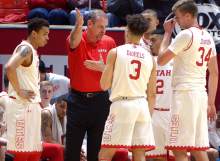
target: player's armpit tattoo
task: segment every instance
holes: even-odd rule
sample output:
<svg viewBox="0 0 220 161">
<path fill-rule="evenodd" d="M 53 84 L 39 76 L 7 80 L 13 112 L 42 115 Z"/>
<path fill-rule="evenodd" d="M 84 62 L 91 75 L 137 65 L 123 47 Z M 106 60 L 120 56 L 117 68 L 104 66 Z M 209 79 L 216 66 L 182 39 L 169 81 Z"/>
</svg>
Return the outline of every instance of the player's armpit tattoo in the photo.
<svg viewBox="0 0 220 161">
<path fill-rule="evenodd" d="M 41 128 L 43 139 L 45 141 L 53 140 L 52 133 L 52 120 L 51 115 L 49 111 L 44 110 L 44 112 L 43 110 L 41 115 L 42 119 L 42 123 Z"/>
<path fill-rule="evenodd" d="M 18 52 L 20 56 L 25 57 L 29 54 L 31 50 L 29 46 L 23 45 L 19 47 L 17 52 Z"/>
</svg>

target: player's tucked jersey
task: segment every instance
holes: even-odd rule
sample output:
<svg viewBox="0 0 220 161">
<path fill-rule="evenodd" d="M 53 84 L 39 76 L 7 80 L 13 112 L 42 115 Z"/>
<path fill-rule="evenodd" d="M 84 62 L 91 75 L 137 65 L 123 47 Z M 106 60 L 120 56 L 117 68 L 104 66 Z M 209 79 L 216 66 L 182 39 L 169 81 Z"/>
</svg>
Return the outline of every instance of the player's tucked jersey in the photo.
<svg viewBox="0 0 220 161">
<path fill-rule="evenodd" d="M 170 109 L 171 103 L 172 94 L 171 83 L 172 77 L 173 61 L 171 60 L 170 62 L 163 66 L 157 65 L 156 69 L 157 71 L 157 76 L 156 93 L 157 93 L 156 98 L 156 108 L 169 109 Z M 157 61 L 157 57 L 155 57 L 155 61 Z"/>
<path fill-rule="evenodd" d="M 41 102 L 39 88 L 40 90 L 39 82 L 40 80 L 38 68 L 39 64 L 39 59 L 36 51 L 31 44 L 26 41 L 22 41 L 15 49 L 13 54 L 15 54 L 15 53 L 19 46 L 26 45 L 30 47 L 32 51 L 32 61 L 31 65 L 27 67 L 20 65 L 16 70 L 17 75 L 20 88 L 21 89 L 34 91 L 35 95 L 34 99 L 31 99 L 31 102 L 34 103 Z M 22 101 L 28 101 L 19 97 L 16 92 L 13 88 L 11 84 L 9 82 L 9 88 L 8 92 L 9 96 L 12 96 Z"/>
<path fill-rule="evenodd" d="M 216 55 L 215 45 L 213 40 L 210 34 L 204 29 L 197 28 L 195 27 L 191 27 L 191 28 L 181 31 L 176 37 L 169 47 L 168 47 L 176 56 L 174 60 L 173 75 L 172 85 L 174 90 L 205 90 L 207 64 L 210 58 Z"/>
<path fill-rule="evenodd" d="M 110 100 L 114 100 L 115 98 L 124 97 L 146 97 L 147 83 L 148 85 L 149 77 L 150 77 L 153 66 L 153 59 L 150 53 L 140 45 L 129 44 L 125 44 L 116 48 L 117 52 L 117 57 L 115 62 L 115 66 L 113 76 L 113 80 L 112 84 Z"/>
</svg>

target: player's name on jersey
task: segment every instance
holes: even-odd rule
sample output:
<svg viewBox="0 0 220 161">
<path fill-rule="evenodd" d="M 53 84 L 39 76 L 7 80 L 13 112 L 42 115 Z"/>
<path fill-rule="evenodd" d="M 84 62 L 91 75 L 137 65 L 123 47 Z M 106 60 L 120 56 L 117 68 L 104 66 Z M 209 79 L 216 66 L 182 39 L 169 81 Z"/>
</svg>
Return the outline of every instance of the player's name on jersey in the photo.
<svg viewBox="0 0 220 161">
<path fill-rule="evenodd" d="M 211 40 L 209 39 L 201 39 L 200 45 L 201 44 L 210 45 L 211 44 Z"/>
<path fill-rule="evenodd" d="M 157 76 L 171 76 L 171 70 L 157 70 Z"/>
<path fill-rule="evenodd" d="M 127 55 L 130 56 L 136 57 L 144 59 L 144 53 L 135 51 L 127 50 Z"/>
</svg>

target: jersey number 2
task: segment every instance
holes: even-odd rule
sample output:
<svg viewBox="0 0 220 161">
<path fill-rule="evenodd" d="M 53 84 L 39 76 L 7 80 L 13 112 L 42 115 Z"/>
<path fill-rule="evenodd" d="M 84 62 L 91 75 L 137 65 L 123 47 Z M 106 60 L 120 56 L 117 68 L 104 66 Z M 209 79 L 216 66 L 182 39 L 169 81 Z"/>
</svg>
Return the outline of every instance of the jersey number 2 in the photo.
<svg viewBox="0 0 220 161">
<path fill-rule="evenodd" d="M 156 83 L 156 94 L 163 94 L 164 90 L 163 92 L 164 82 L 164 81 L 160 79 L 158 79 Z"/>
<path fill-rule="evenodd" d="M 129 78 L 135 80 L 136 80 L 140 77 L 141 63 L 139 60 L 133 60 L 132 59 L 131 64 L 134 64 L 138 66 L 135 68 L 135 73 L 133 74 L 129 74 Z"/>
</svg>

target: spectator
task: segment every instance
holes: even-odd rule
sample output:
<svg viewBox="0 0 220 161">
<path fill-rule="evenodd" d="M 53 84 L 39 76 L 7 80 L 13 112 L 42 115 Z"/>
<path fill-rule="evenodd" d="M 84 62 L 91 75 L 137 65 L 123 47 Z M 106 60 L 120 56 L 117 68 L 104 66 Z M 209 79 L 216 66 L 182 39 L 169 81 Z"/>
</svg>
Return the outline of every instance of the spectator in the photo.
<svg viewBox="0 0 220 161">
<path fill-rule="evenodd" d="M 82 17 L 83 15 L 84 20 L 84 24 L 85 26 L 89 18 L 89 15 L 91 11 L 90 9 L 100 9 L 102 8 L 100 2 L 100 0 L 76 0 L 78 1 L 74 0 L 68 0 L 70 7 L 71 5 L 72 10 L 69 15 L 69 19 L 70 25 L 75 25 L 76 19 L 76 12 L 75 8 L 81 9 L 80 10 Z M 89 8 L 89 1 L 91 1 L 91 8 Z"/>
<path fill-rule="evenodd" d="M 29 20 L 35 17 L 43 18 L 47 20 L 48 20 L 51 25 L 68 25 L 69 23 L 68 16 L 67 11 L 68 13 L 67 5 L 67 1 L 65 0 L 56 1 L 54 0 L 45 0 L 41 1 L 35 0 L 30 0 L 29 4 L 32 9 L 28 14 L 28 20 Z"/>
<path fill-rule="evenodd" d="M 5 66 L 8 79 L 10 83 L 9 84 L 8 95 L 15 99 L 10 99 L 10 108 L 6 108 L 7 118 L 6 117 L 7 131 L 7 150 L 11 153 L 15 155 L 15 161 L 39 161 L 42 149 L 41 140 L 41 108 L 39 104 L 41 100 L 40 97 L 39 74 L 38 70 L 39 60 L 37 53 L 37 49 L 46 45 L 48 40 L 49 30 L 49 23 L 43 19 L 35 18 L 30 21 L 28 25 L 28 35 L 27 39 L 21 42 L 15 49 L 12 55 L 8 61 Z"/>
<path fill-rule="evenodd" d="M 125 26 L 126 24 L 126 17 L 127 15 L 141 13 L 144 9 L 143 0 L 126 0 L 128 1 L 122 0 L 107 0 L 107 8 L 108 14 L 107 12 L 109 22 L 108 26 L 110 27 L 121 26 Z"/>
<path fill-rule="evenodd" d="M 66 77 L 62 75 L 60 75 L 53 73 L 47 73 L 45 64 L 41 59 L 40 61 L 39 68 L 40 76 L 40 80 L 43 81 L 47 80 L 51 82 L 53 85 L 53 95 L 51 101 L 51 103 L 55 101 L 53 100 L 60 96 L 63 95 L 67 94 L 69 92 L 70 82 L 69 78 Z"/>
<path fill-rule="evenodd" d="M 75 28 L 70 33 L 66 41 L 68 56 L 68 63 L 70 75 L 70 81 L 71 91 L 68 98 L 67 119 L 66 147 L 65 152 L 65 161 L 80 161 L 80 152 L 83 139 L 87 132 L 87 157 L 88 161 L 98 161 L 98 153 L 100 149 L 101 140 L 105 122 L 109 112 L 110 101 L 108 100 L 109 96 L 108 92 L 102 90 L 99 83 L 102 72 L 104 68 L 108 51 L 115 46 L 114 40 L 108 36 L 104 35 L 106 30 L 107 22 L 107 17 L 102 10 L 92 10 L 90 18 L 87 22 L 87 30 L 82 33 L 82 27 L 84 23 L 83 17 L 78 9 L 76 9 L 76 21 Z"/>
<path fill-rule="evenodd" d="M 187 151 L 190 151 L 193 156 L 198 160 L 203 161 L 208 161 L 206 150 L 209 148 L 207 121 L 207 115 L 210 122 L 216 120 L 215 97 L 217 88 L 218 76 L 218 70 L 217 66 L 215 45 L 212 37 L 207 31 L 199 27 L 197 19 L 198 9 L 193 0 L 179 0 L 174 5 L 172 9 L 175 15 L 175 21 L 172 19 L 165 21 L 164 26 L 165 33 L 160 48 L 160 54 L 158 57 L 158 65 L 165 65 L 173 58 L 174 62 L 173 65 L 172 88 L 173 92 L 172 97 L 171 114 L 168 143 L 166 148 L 173 151 L 176 161 L 183 161 L 188 160 L 187 155 Z M 170 45 L 171 34 L 175 25 L 176 21 L 183 30 L 177 35 Z M 205 86 L 206 82 L 206 74 L 207 66 L 210 73 L 208 89 L 209 90 L 208 97 Z"/>
<path fill-rule="evenodd" d="M 126 147 L 132 151 L 133 161 L 145 161 L 145 152 L 154 149 L 155 147 L 153 132 L 151 121 L 150 111 L 155 106 L 156 86 L 156 64 L 150 52 L 146 50 L 139 43 L 141 38 L 148 28 L 148 23 L 140 13 L 136 15 L 127 16 L 127 25 L 125 34 L 126 44 L 110 50 L 107 60 L 106 67 L 103 72 L 100 83 L 103 90 L 111 89 L 110 99 L 112 102 L 109 115 L 105 125 L 102 142 L 102 147 L 99 156 L 99 161 L 110 161 L 117 149 L 117 148 Z"/>
</svg>

